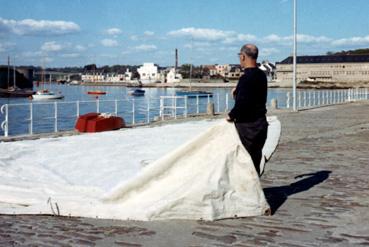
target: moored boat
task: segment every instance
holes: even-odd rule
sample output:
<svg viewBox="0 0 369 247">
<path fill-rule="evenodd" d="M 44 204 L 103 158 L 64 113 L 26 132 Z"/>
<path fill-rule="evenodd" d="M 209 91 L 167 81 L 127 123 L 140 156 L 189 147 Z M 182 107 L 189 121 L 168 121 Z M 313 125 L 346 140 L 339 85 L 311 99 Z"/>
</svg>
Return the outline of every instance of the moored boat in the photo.
<svg viewBox="0 0 369 247">
<path fill-rule="evenodd" d="M 15 89 L 9 88 L 11 89 L 0 89 L 0 97 L 28 97 L 34 94 L 35 92 L 33 90 L 29 89 L 21 89 L 17 88 Z"/>
<path fill-rule="evenodd" d="M 212 97 L 213 95 L 213 93 L 212 92 L 196 90 L 184 90 L 180 91 L 176 91 L 175 94 L 177 96 L 186 96 L 190 98 L 203 97 Z"/>
<path fill-rule="evenodd" d="M 93 91 L 88 91 L 87 94 L 94 95 L 104 95 L 107 93 L 105 91 L 97 90 Z"/>
<path fill-rule="evenodd" d="M 141 89 L 132 89 L 134 90 L 130 90 L 128 93 L 129 95 L 134 96 L 144 96 L 145 92 L 145 90 Z"/>
<path fill-rule="evenodd" d="M 49 100 L 58 99 L 62 99 L 65 97 L 61 94 L 56 94 L 53 92 L 46 89 L 47 90 L 41 90 L 37 91 L 33 96 L 32 94 L 32 99 L 35 100 Z"/>
</svg>

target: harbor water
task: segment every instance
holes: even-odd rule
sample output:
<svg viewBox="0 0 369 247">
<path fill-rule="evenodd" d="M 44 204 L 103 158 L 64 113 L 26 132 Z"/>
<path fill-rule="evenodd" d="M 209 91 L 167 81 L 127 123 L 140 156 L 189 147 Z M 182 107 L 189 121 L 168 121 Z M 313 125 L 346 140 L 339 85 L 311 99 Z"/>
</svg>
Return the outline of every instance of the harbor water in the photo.
<svg viewBox="0 0 369 247">
<path fill-rule="evenodd" d="M 182 89 L 174 88 L 142 88 L 146 91 L 144 96 L 138 97 L 130 96 L 129 92 L 132 88 L 117 86 L 103 86 L 63 85 L 52 84 L 47 86 L 49 90 L 62 93 L 65 99 L 53 101 L 33 101 L 27 98 L 0 98 L 0 107 L 5 104 L 8 104 L 8 133 L 10 136 L 34 133 L 41 133 L 54 132 L 57 124 L 57 131 L 69 130 L 73 129 L 78 115 L 96 111 L 114 114 L 123 117 L 127 124 L 145 123 L 158 118 L 160 109 L 160 96 L 174 96 L 175 92 Z M 215 112 L 225 112 L 232 108 L 234 102 L 231 96 L 231 88 L 208 88 L 205 90 L 213 93 L 213 97 L 209 98 L 205 97 L 188 99 L 186 113 L 191 114 L 206 112 L 207 103 L 210 101 L 214 103 Z M 285 107 L 286 103 L 286 94 L 288 90 L 284 89 L 268 89 L 268 106 L 270 103 L 271 99 L 277 99 L 279 103 L 279 107 Z M 86 92 L 97 90 L 105 91 L 106 95 L 90 95 Z M 178 107 L 178 115 L 184 114 L 185 109 Z M 5 114 L 0 114 L 0 124 L 5 120 Z M 0 128 L 0 136 L 4 136 L 4 131 Z M 174 104 L 184 104 L 183 99 Z M 165 104 L 173 104 L 169 102 Z"/>
</svg>

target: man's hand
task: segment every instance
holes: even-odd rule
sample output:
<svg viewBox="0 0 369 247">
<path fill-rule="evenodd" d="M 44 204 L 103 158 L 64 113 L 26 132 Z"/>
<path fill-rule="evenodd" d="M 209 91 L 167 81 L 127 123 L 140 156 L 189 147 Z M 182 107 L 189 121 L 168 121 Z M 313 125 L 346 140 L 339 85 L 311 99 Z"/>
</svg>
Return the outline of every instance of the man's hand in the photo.
<svg viewBox="0 0 369 247">
<path fill-rule="evenodd" d="M 233 122 L 233 119 L 230 118 L 229 115 L 227 115 L 226 120 L 226 121 L 231 122 Z"/>
<path fill-rule="evenodd" d="M 231 91 L 231 92 L 233 99 L 235 99 L 236 93 L 236 88 L 233 88 Z"/>
</svg>

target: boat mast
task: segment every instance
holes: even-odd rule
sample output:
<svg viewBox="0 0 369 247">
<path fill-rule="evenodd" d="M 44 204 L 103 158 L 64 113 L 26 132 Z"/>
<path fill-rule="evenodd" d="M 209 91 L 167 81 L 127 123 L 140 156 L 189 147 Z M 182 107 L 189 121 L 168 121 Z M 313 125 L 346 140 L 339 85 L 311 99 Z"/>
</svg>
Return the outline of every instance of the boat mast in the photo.
<svg viewBox="0 0 369 247">
<path fill-rule="evenodd" d="M 296 0 L 294 0 L 293 3 L 293 111 L 297 111 L 296 98 L 296 77 L 297 51 L 297 24 L 296 5 Z"/>
<path fill-rule="evenodd" d="M 10 80 L 10 67 L 9 69 L 10 65 L 10 58 L 8 55 L 8 67 L 7 82 L 7 87 L 9 90 Z"/>
<path fill-rule="evenodd" d="M 14 90 L 16 87 L 16 72 L 15 61 L 15 57 L 14 57 L 13 72 L 13 84 Z"/>
<path fill-rule="evenodd" d="M 191 86 L 192 78 L 192 59 L 193 43 L 193 38 L 191 38 L 191 45 L 190 60 L 190 79 L 189 77 L 190 81 L 189 80 L 190 87 L 190 91 L 192 90 Z"/>
</svg>

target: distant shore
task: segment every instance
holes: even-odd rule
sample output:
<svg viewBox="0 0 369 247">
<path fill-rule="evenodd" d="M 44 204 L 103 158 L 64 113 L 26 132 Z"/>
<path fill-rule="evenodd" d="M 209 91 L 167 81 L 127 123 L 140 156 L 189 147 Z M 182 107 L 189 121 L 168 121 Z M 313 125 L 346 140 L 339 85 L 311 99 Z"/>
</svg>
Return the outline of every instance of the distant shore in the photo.
<svg viewBox="0 0 369 247">
<path fill-rule="evenodd" d="M 224 82 L 223 80 L 209 80 L 193 79 L 191 82 L 187 79 L 186 79 L 178 83 L 151 83 L 143 84 L 142 87 L 151 88 L 232 88 L 236 87 L 237 80 L 232 80 L 228 82 Z M 304 82 L 298 83 L 297 88 L 302 89 L 337 89 L 360 88 L 369 88 L 369 81 L 367 82 Z M 142 86 L 137 82 L 83 82 L 78 85 L 91 86 L 114 86 L 137 87 Z M 288 82 L 269 82 L 268 85 L 269 88 L 292 88 L 292 83 Z"/>
</svg>

